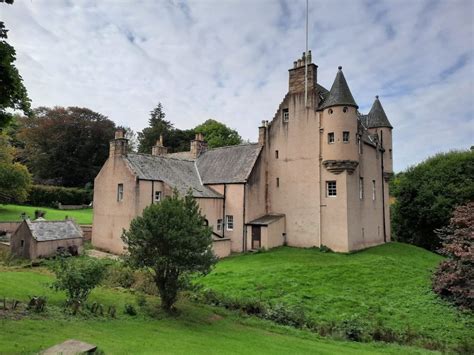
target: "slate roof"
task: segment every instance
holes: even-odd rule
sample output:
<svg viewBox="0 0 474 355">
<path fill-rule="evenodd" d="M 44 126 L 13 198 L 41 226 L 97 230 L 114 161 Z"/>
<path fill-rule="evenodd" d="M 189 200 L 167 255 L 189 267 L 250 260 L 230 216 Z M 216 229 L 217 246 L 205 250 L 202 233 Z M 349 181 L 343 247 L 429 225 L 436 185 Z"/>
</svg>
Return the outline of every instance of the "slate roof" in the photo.
<svg viewBox="0 0 474 355">
<path fill-rule="evenodd" d="M 389 121 L 387 116 L 377 95 L 376 98 L 369 113 L 366 116 L 366 121 L 365 123 L 367 128 L 371 128 L 386 127 L 393 128 Z"/>
<path fill-rule="evenodd" d="M 82 238 L 82 232 L 80 228 L 71 220 L 58 221 L 34 221 L 26 220 L 27 225 L 31 232 L 33 238 L 38 242 L 69 239 Z"/>
<path fill-rule="evenodd" d="M 248 223 L 248 224 L 253 225 L 261 225 L 266 226 L 272 223 L 277 221 L 285 216 L 284 214 L 269 214 L 258 218 Z"/>
<path fill-rule="evenodd" d="M 332 106 L 341 105 L 358 107 L 351 93 L 343 73 L 342 71 L 342 67 L 339 67 L 339 69 L 335 79 L 328 96 L 322 103 L 319 108 L 322 109 L 327 108 Z"/>
<path fill-rule="evenodd" d="M 180 193 L 185 194 L 190 187 L 193 192 L 193 197 L 221 198 L 223 196 L 202 184 L 194 161 L 160 156 L 155 156 L 151 155 L 130 153 L 124 158 L 128 162 L 130 167 L 140 179 L 158 181 L 162 181 L 174 188 L 177 188 Z"/>
<path fill-rule="evenodd" d="M 209 150 L 202 154 L 196 161 L 199 172 L 203 183 L 206 184 L 233 183 L 245 183 L 256 161 L 261 150 L 261 146 L 256 143 L 245 144 L 218 148 Z"/>
</svg>

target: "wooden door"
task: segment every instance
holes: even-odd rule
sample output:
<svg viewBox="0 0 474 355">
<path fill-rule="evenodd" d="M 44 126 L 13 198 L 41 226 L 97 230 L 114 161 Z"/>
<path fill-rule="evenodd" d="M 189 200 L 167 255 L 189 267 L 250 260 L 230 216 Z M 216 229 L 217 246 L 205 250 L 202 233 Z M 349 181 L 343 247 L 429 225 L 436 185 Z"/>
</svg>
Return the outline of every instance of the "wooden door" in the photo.
<svg viewBox="0 0 474 355">
<path fill-rule="evenodd" d="M 259 249 L 261 246 L 261 227 L 259 226 L 252 226 L 252 249 Z"/>
</svg>

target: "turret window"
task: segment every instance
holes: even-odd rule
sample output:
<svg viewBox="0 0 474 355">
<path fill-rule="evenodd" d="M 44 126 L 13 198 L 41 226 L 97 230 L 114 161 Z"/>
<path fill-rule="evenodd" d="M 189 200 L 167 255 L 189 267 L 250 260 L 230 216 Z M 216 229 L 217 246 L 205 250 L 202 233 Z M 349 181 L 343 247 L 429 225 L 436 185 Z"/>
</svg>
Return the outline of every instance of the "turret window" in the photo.
<svg viewBox="0 0 474 355">
<path fill-rule="evenodd" d="M 326 193 L 327 197 L 333 197 L 337 196 L 337 194 L 336 181 L 327 181 L 326 184 Z"/>
<path fill-rule="evenodd" d="M 335 142 L 335 137 L 334 132 L 330 132 L 329 134 L 328 132 L 328 143 L 331 144 Z"/>
<path fill-rule="evenodd" d="M 348 110 L 348 107 L 343 107 L 343 111 L 345 114 Z"/>
<path fill-rule="evenodd" d="M 286 108 L 282 110 L 282 114 L 283 122 L 288 122 L 289 120 L 289 110 L 290 109 Z"/>
<path fill-rule="evenodd" d="M 375 202 L 376 199 L 376 181 L 374 180 L 372 180 L 372 197 Z"/>
<path fill-rule="evenodd" d="M 279 157 L 279 151 L 277 150 L 275 150 L 275 158 L 278 159 Z"/>
<path fill-rule="evenodd" d="M 328 113 L 330 116 L 333 112 L 333 110 L 331 109 L 330 110 L 329 108 Z"/>
<path fill-rule="evenodd" d="M 363 177 L 360 177 L 359 180 L 359 198 L 362 199 L 364 198 L 364 181 Z"/>
<path fill-rule="evenodd" d="M 392 154 L 392 149 L 389 149 L 389 155 L 390 159 L 393 159 Z"/>
<path fill-rule="evenodd" d="M 350 133 L 351 132 L 345 131 L 343 133 L 343 142 L 345 143 L 349 143 L 349 139 Z"/>
</svg>

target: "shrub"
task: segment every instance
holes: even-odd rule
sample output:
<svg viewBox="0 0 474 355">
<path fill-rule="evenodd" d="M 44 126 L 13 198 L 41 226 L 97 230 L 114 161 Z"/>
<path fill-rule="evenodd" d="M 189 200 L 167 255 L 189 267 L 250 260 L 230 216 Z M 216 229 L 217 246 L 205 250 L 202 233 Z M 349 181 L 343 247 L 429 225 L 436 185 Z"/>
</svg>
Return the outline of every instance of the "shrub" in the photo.
<svg viewBox="0 0 474 355">
<path fill-rule="evenodd" d="M 440 251 L 443 255 L 447 256 L 448 260 L 441 262 L 434 274 L 433 283 L 433 288 L 435 292 L 444 298 L 463 308 L 474 310 L 474 212 L 474 201 L 455 209 L 453 216 L 448 227 L 443 228 L 437 231 L 438 236 L 442 240 L 443 245 Z"/>
<path fill-rule="evenodd" d="M 52 268 L 56 276 L 56 280 L 51 286 L 56 290 L 61 290 L 66 292 L 68 298 L 67 300 L 67 304 L 72 305 L 80 305 L 86 301 L 91 291 L 100 284 L 105 274 L 106 268 L 103 261 L 91 258 L 62 258 L 59 262 L 52 264 Z"/>
<path fill-rule="evenodd" d="M 29 205 L 51 207 L 57 207 L 58 203 L 66 205 L 78 205 L 89 204 L 92 200 L 92 191 L 87 189 L 75 188 L 69 188 L 58 186 L 33 185 L 29 193 L 29 196 L 26 202 Z"/>
<path fill-rule="evenodd" d="M 45 297 L 39 296 L 31 296 L 27 306 L 28 311 L 29 310 L 31 310 L 37 313 L 43 312 L 45 309 L 47 301 Z"/>
<path fill-rule="evenodd" d="M 393 233 L 396 240 L 416 245 L 436 252 L 440 246 L 440 239 L 433 231 L 448 224 L 453 210 L 456 206 L 474 200 L 474 151 L 454 151 L 437 155 L 397 175 L 391 184 L 392 192 L 396 200 L 392 208 L 392 219 Z"/>
<path fill-rule="evenodd" d="M 125 304 L 124 311 L 124 313 L 132 316 L 136 316 L 137 314 L 137 312 L 134 306 L 130 304 Z"/>
</svg>

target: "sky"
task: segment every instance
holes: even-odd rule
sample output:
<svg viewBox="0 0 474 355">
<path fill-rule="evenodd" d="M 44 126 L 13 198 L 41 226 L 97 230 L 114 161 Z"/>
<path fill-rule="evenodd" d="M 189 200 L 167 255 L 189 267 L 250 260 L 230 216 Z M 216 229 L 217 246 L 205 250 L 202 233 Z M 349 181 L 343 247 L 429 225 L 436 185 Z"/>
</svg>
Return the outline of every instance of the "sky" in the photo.
<svg viewBox="0 0 474 355">
<path fill-rule="evenodd" d="M 212 117 L 237 130 L 245 140 L 256 141 L 261 120 L 271 120 L 288 89 L 288 70 L 305 49 L 305 0 L 144 0 L 139 2 L 135 0 L 15 0 L 14 5 L 0 4 L 0 18 L 9 30 L 9 41 L 17 51 L 17 65 L 34 106 L 77 106 L 90 108 L 107 116 L 118 124 L 140 131 L 147 126 L 149 113 L 159 102 L 163 104 L 167 117 L 177 128 L 188 129 Z M 467 149 L 474 144 L 474 0 L 394 0 L 386 1 L 364 0 L 309 0 L 309 43 L 314 63 L 318 64 L 318 82 L 329 90 L 340 64 L 361 112 L 367 114 L 377 94 L 393 126 L 394 170 L 398 172 L 439 152 L 455 149 Z"/>
</svg>

